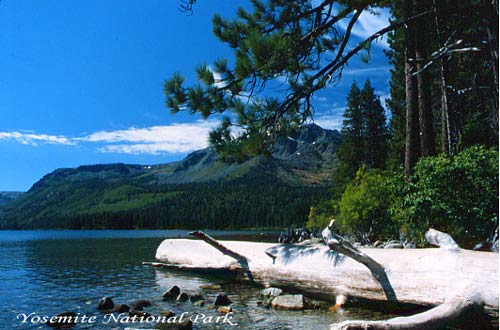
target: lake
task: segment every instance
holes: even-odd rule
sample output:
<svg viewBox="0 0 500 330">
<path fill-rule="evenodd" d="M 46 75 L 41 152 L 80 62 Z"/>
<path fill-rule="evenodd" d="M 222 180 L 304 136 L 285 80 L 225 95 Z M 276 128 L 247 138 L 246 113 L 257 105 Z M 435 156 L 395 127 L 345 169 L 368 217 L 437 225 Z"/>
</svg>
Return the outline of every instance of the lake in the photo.
<svg viewBox="0 0 500 330">
<path fill-rule="evenodd" d="M 154 261 L 155 251 L 162 240 L 168 237 L 186 237 L 188 232 L 183 230 L 106 230 L 96 231 L 49 230 L 45 231 L 0 231 L 0 294 L 3 306 L 0 321 L 1 328 L 50 329 L 46 325 L 38 323 L 35 317 L 29 318 L 36 323 L 22 323 L 22 314 L 36 313 L 31 316 L 52 316 L 65 311 L 72 311 L 81 315 L 96 316 L 97 323 L 78 324 L 74 329 L 119 329 L 152 328 L 146 324 L 121 324 L 114 322 L 105 323 L 104 315 L 97 310 L 98 300 L 104 296 L 112 297 L 115 303 L 129 303 L 134 300 L 143 299 L 151 300 L 154 305 L 145 309 L 149 314 L 158 315 L 163 310 L 172 310 L 178 315 L 186 311 L 189 315 L 200 313 L 210 316 L 218 315 L 215 311 L 207 308 L 219 292 L 225 292 L 233 302 L 233 323 L 237 323 L 239 329 L 327 329 L 330 323 L 349 318 L 381 318 L 373 311 L 350 309 L 340 313 L 321 311 L 277 311 L 260 306 L 259 288 L 233 283 L 227 278 L 142 266 L 142 261 Z M 161 301 L 162 293 L 176 285 L 189 294 L 200 292 L 209 300 L 204 307 L 195 307 L 189 302 Z M 277 234 L 237 231 L 207 231 L 213 236 L 224 239 L 248 239 L 260 241 L 276 241 Z M 196 324 L 195 329 L 230 329 L 234 327 L 229 324 Z"/>
</svg>

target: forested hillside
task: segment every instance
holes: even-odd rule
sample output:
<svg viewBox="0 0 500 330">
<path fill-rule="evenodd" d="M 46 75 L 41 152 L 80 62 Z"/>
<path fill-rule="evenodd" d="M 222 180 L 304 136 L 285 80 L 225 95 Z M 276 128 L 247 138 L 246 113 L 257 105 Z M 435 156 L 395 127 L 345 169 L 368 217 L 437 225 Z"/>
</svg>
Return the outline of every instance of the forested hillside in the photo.
<svg viewBox="0 0 500 330">
<path fill-rule="evenodd" d="M 271 157 L 258 156 L 239 163 L 227 163 L 220 161 L 212 149 L 195 151 L 179 162 L 159 165 L 136 165 L 116 164 L 85 166 L 69 169 L 59 169 L 45 176 L 20 198 L 4 205 L 0 210 L 0 224 L 4 228 L 226 228 L 279 227 L 302 224 L 306 219 L 310 205 L 328 197 L 330 174 L 333 169 L 336 150 L 341 141 L 340 132 L 321 129 L 318 125 L 308 125 L 293 136 L 282 137 L 276 144 Z"/>
</svg>

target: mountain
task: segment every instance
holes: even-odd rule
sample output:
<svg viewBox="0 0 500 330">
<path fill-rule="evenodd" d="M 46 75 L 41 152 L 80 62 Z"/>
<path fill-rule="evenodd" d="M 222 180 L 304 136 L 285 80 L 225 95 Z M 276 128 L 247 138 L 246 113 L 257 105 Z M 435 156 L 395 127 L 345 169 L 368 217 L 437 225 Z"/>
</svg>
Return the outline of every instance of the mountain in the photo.
<svg viewBox="0 0 500 330">
<path fill-rule="evenodd" d="M 0 192 L 0 206 L 1 206 L 19 197 L 24 193 L 22 192 Z"/>
<path fill-rule="evenodd" d="M 270 158 L 255 157 L 243 162 L 230 164 L 220 161 L 214 151 L 209 148 L 193 152 L 181 161 L 158 165 L 131 165 L 121 164 L 87 165 L 76 168 L 58 169 L 46 175 L 32 186 L 30 190 L 18 198 L 4 204 L 0 209 L 0 227 L 5 228 L 167 228 L 171 227 L 210 228 L 274 227 L 303 223 L 311 205 L 327 196 L 337 148 L 342 140 L 339 131 L 326 130 L 313 124 L 304 127 L 294 136 L 279 138 Z"/>
</svg>

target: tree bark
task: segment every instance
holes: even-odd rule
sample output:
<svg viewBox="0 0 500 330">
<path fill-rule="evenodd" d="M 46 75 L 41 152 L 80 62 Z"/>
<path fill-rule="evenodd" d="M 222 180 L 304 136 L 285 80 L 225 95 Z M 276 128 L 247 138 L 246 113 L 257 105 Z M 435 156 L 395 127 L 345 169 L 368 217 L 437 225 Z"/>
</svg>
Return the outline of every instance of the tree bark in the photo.
<svg viewBox="0 0 500 330">
<path fill-rule="evenodd" d="M 439 60 L 439 66 L 441 102 L 441 152 L 446 154 L 450 154 L 454 148 L 452 148 L 451 135 L 449 102 L 448 102 L 447 79 L 447 69 L 444 61 L 442 57 Z M 442 35 L 440 25 L 440 19 L 438 15 L 438 10 L 436 0 L 432 0 L 433 9 L 434 13 L 434 17 L 435 29 L 439 47 L 440 49 L 443 45 Z M 442 0 L 443 4 L 442 5 L 446 7 L 447 5 L 447 0 Z"/>
<path fill-rule="evenodd" d="M 405 155 L 405 160 L 404 164 L 405 172 L 405 176 L 409 177 L 412 173 L 413 168 L 419 158 L 418 135 L 418 123 L 417 100 L 418 94 L 416 78 L 413 74 L 416 70 L 411 61 L 415 58 L 415 42 L 414 23 L 405 24 L 404 50 L 405 62 L 405 88 L 406 110 Z M 406 20 L 413 15 L 413 7 L 412 0 L 404 0 L 403 5 L 403 20 Z"/>
<path fill-rule="evenodd" d="M 415 32 L 415 51 L 416 69 L 419 74 L 417 75 L 418 95 L 418 110 L 419 118 L 420 140 L 420 148 L 421 156 L 426 157 L 434 154 L 435 150 L 434 143 L 434 136 L 432 115 L 431 82 L 429 71 L 423 68 L 428 59 L 427 41 L 426 37 L 428 33 L 426 26 L 428 23 L 425 19 L 420 19 L 415 25 L 414 34 Z M 420 12 L 426 9 L 427 1 L 423 0 L 413 0 L 413 6 L 416 11 Z"/>
</svg>

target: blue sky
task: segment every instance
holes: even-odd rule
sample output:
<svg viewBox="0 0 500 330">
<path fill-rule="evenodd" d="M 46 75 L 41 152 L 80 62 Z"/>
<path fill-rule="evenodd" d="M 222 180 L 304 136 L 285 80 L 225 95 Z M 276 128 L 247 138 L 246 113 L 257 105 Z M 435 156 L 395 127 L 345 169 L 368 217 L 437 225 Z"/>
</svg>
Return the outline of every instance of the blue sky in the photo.
<svg viewBox="0 0 500 330">
<path fill-rule="evenodd" d="M 183 73 L 189 82 L 194 82 L 194 66 L 204 62 L 211 63 L 219 57 L 231 58 L 232 51 L 212 35 L 211 18 L 216 11 L 226 17 L 233 17 L 238 6 L 248 7 L 248 1 L 199 1 L 192 16 L 179 12 L 177 0 L 149 0 L 140 2 L 128 0 L 74 0 L 70 1 L 50 0 L 1 0 L 0 5 L 0 129 L 0 191 L 25 191 L 45 174 L 61 167 L 73 167 L 84 164 L 111 163 L 117 162 L 147 164 L 163 163 L 180 159 L 191 151 L 205 147 L 208 131 L 218 123 L 214 120 L 202 121 L 199 117 L 186 114 L 170 115 L 164 104 L 161 84 L 176 71 Z M 387 98 L 390 67 L 382 52 L 387 46 L 383 39 L 373 46 L 369 66 L 355 58 L 344 73 L 342 83 L 315 94 L 316 122 L 326 128 L 340 128 L 347 90 L 355 79 L 361 85 L 369 77 L 382 99 Z M 354 31 L 356 37 L 361 38 L 387 24 L 388 13 L 383 10 L 378 16 L 363 14 Z"/>
</svg>

